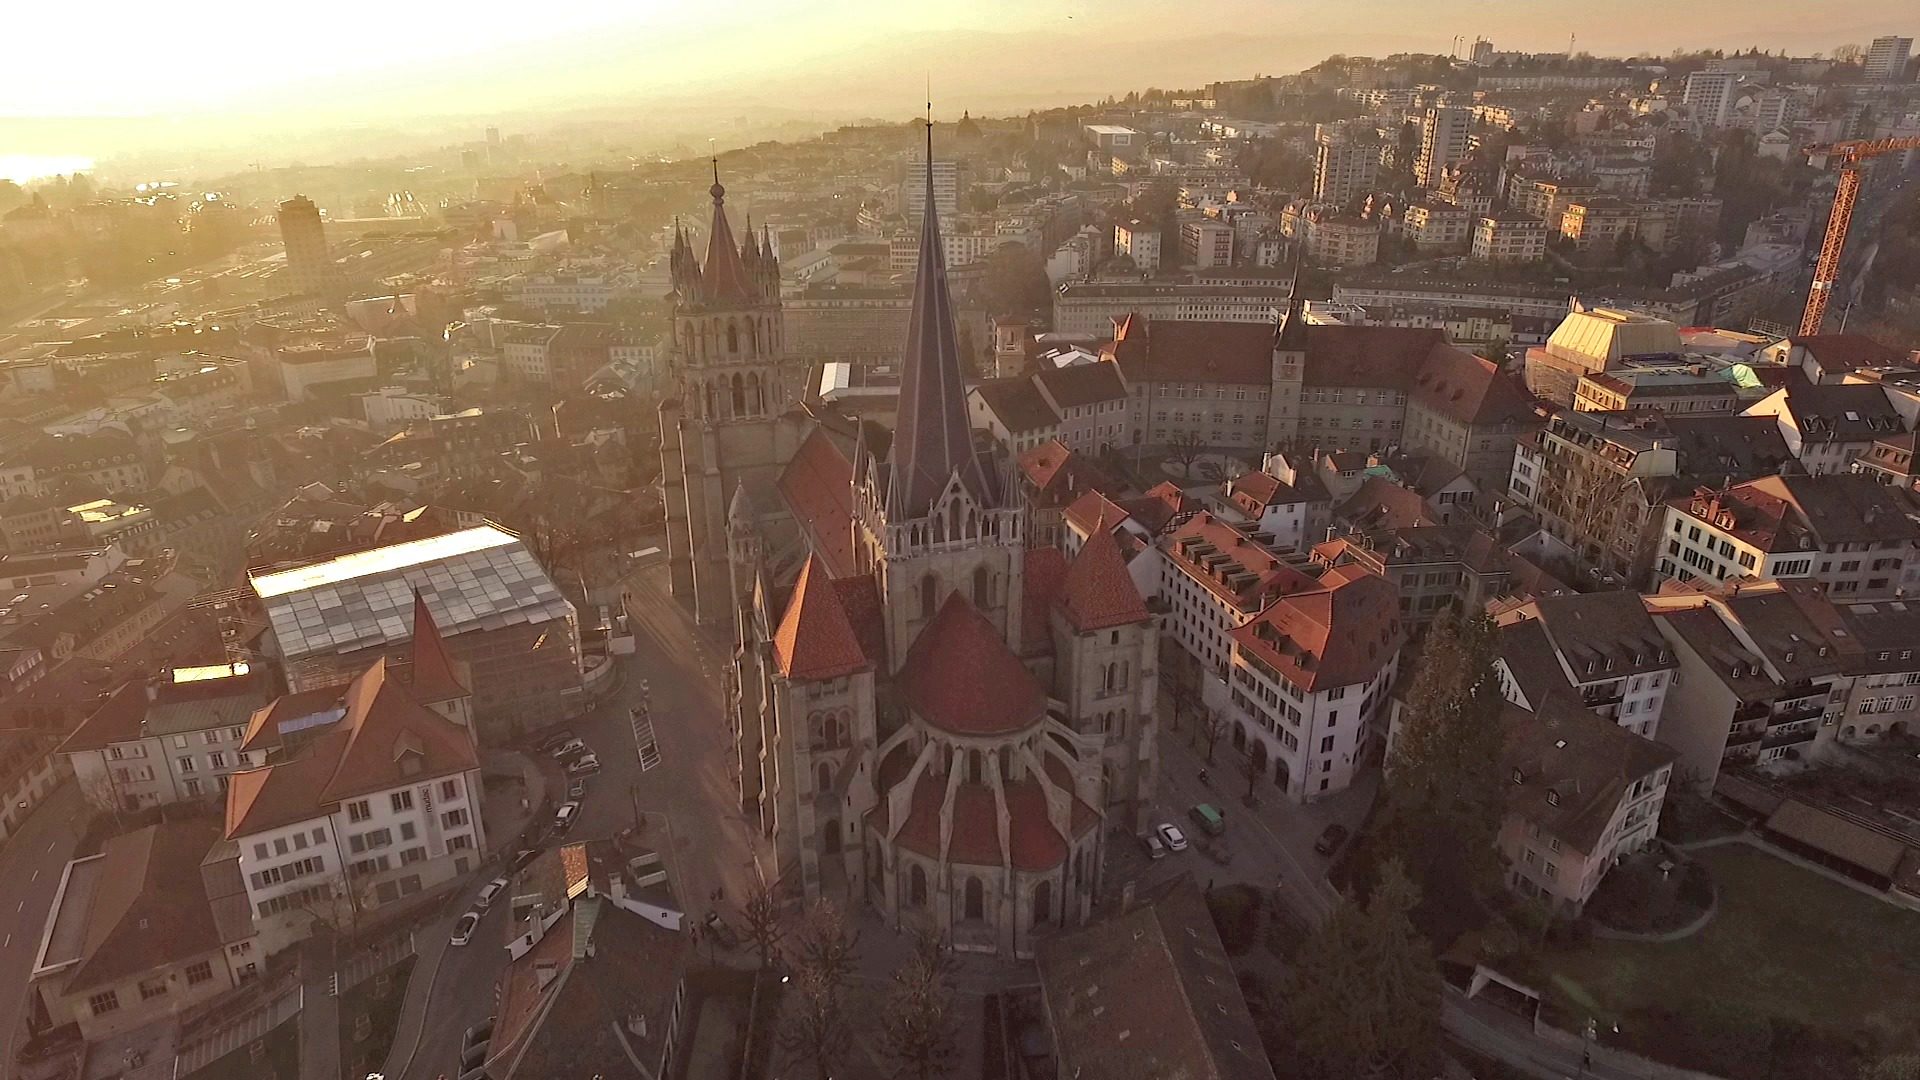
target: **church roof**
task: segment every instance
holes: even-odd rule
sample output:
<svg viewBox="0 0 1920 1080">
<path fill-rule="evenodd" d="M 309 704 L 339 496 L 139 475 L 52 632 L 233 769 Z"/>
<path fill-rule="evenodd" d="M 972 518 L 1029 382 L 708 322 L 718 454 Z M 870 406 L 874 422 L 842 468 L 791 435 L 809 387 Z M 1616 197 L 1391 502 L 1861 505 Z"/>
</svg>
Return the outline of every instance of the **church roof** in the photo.
<svg viewBox="0 0 1920 1080">
<path fill-rule="evenodd" d="M 1004 734 L 1025 729 L 1045 717 L 1046 696 L 1032 674 L 1009 649 L 996 627 L 958 591 L 949 594 L 946 602 L 916 638 L 897 677 L 906 703 L 923 722 L 953 734 L 980 736 Z"/>
<path fill-rule="evenodd" d="M 1022 574 L 1022 656 L 1043 655 L 1052 651 L 1053 645 L 1049 623 L 1049 615 L 1064 586 L 1069 568 L 1064 553 L 1056 547 L 1044 546 L 1025 549 L 1023 553 Z"/>
<path fill-rule="evenodd" d="M 1089 534 L 1085 543 L 1068 568 L 1061 599 L 1062 612 L 1077 631 L 1088 632 L 1146 621 L 1149 614 L 1125 563 L 1116 538 L 1103 516 Z"/>
<path fill-rule="evenodd" d="M 710 189 L 712 200 L 712 218 L 708 234 L 708 247 L 701 274 L 701 301 L 709 305 L 750 305 L 758 302 L 757 292 L 741 259 L 740 247 L 734 240 L 724 206 L 725 189 L 719 180 L 716 161 L 714 182 Z"/>
<path fill-rule="evenodd" d="M 820 557 L 810 555 L 803 567 L 785 613 L 773 637 L 773 649 L 782 674 L 789 679 L 811 681 L 831 679 L 857 672 L 869 666 L 849 617 Z"/>
<path fill-rule="evenodd" d="M 955 474 L 979 504 L 988 505 L 991 490 L 974 452 L 953 311 L 933 191 L 931 129 L 929 125 L 925 205 L 912 308 L 910 314 L 887 499 L 888 517 L 896 522 L 925 517 Z"/>
<path fill-rule="evenodd" d="M 410 688 L 415 698 L 424 703 L 434 703 L 467 696 L 470 692 L 459 677 L 455 663 L 428 607 L 424 594 L 416 591 L 411 649 L 412 657 Z"/>
</svg>

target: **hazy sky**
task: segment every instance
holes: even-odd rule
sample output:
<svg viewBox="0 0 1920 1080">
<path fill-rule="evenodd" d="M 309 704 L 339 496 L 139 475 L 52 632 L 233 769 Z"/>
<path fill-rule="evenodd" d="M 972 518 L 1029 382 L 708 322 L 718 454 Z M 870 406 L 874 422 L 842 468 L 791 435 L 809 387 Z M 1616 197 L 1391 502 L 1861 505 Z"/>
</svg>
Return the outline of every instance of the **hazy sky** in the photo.
<svg viewBox="0 0 1920 1080">
<path fill-rule="evenodd" d="M 1909 0 L 1619 0 L 1395 0 L 1338 4 L 1277 0 L 962 0 L 935 4 L 917 0 L 578 0 L 333 0 L 311 5 L 277 0 L 204 0 L 157 6 L 145 0 L 10 4 L 0 65 L 0 118 L 160 116 L 204 132 L 226 125 L 395 122 L 408 117 L 510 115 L 696 97 L 744 113 L 769 107 L 847 115 L 912 115 L 931 75 L 939 111 L 1000 112 L 1152 86 L 1193 86 L 1215 79 L 1294 71 L 1331 53 L 1446 52 L 1454 35 L 1486 34 L 1501 48 L 1564 50 L 1569 23 L 1580 31 L 1577 48 L 1602 54 L 1704 47 L 1818 50 L 1920 27 L 1920 9 Z M 97 152 L 41 145 L 30 153 Z"/>
</svg>

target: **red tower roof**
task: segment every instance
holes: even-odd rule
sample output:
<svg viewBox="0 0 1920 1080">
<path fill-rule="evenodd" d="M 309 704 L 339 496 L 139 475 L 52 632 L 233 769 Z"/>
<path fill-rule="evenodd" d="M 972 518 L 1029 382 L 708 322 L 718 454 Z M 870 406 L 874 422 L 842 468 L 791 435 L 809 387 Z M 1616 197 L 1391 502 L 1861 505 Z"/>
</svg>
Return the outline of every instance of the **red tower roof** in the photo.
<svg viewBox="0 0 1920 1080">
<path fill-rule="evenodd" d="M 415 698 L 424 703 L 434 703 L 467 696 L 470 692 L 459 677 L 457 667 L 429 610 L 423 594 L 416 590 L 415 595 L 412 647 L 411 690 Z"/>
<path fill-rule="evenodd" d="M 740 246 L 734 239 L 724 208 L 725 187 L 719 181 L 716 161 L 714 182 L 710 189 L 713 205 L 706 257 L 702 266 L 702 302 L 708 305 L 721 306 L 729 305 L 748 306 L 758 303 L 757 292 L 741 259 Z"/>
</svg>

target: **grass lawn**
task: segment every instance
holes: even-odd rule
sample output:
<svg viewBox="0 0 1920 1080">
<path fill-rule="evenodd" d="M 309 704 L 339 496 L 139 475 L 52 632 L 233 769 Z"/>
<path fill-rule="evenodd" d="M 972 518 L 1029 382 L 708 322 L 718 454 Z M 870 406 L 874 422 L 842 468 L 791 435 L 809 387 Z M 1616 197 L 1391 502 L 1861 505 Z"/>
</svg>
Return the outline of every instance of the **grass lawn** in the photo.
<svg viewBox="0 0 1920 1080">
<path fill-rule="evenodd" d="M 1599 1017 L 1603 1030 L 1618 1022 L 1622 1041 L 1658 1058 L 1734 1076 L 1766 1074 L 1743 1066 L 1749 1059 L 1813 1053 L 1850 1059 L 1920 1047 L 1920 913 L 1898 909 L 1744 845 L 1729 845 L 1696 853 L 1713 874 L 1721 895 L 1718 913 L 1700 933 L 1675 943 L 1647 944 L 1598 940 L 1541 955 L 1533 974 L 1550 998 L 1559 1025 L 1576 1030 L 1589 1015 Z"/>
</svg>

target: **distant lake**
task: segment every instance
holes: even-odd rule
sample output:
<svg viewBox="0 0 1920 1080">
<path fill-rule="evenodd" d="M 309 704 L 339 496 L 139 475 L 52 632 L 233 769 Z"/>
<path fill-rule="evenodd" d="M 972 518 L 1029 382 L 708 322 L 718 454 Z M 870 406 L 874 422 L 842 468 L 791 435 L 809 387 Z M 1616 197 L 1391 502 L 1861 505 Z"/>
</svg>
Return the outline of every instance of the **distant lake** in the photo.
<svg viewBox="0 0 1920 1080">
<path fill-rule="evenodd" d="M 44 177 L 92 171 L 95 162 L 91 158 L 78 156 L 15 155 L 0 154 L 0 179 L 9 179 L 22 184 Z"/>
</svg>

